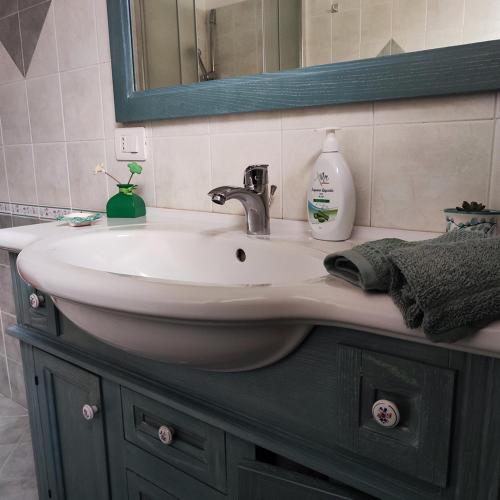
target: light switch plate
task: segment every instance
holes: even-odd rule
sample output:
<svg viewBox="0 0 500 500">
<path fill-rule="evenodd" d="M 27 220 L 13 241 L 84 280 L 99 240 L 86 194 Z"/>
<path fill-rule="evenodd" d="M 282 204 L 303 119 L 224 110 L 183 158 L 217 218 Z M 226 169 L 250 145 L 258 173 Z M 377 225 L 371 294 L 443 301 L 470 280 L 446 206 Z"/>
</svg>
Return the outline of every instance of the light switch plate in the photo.
<svg viewBox="0 0 500 500">
<path fill-rule="evenodd" d="M 145 161 L 147 158 L 147 145 L 145 127 L 135 127 L 133 128 L 123 128 L 115 129 L 115 155 L 117 160 L 128 161 Z"/>
</svg>

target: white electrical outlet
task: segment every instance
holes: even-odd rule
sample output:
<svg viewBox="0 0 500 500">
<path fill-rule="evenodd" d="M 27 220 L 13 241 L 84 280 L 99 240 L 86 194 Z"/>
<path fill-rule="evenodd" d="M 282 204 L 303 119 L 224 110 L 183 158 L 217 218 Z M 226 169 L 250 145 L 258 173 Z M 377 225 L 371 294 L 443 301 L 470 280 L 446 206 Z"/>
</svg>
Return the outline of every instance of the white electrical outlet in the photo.
<svg viewBox="0 0 500 500">
<path fill-rule="evenodd" d="M 115 129 L 115 155 L 117 160 L 128 161 L 145 161 L 147 158 L 147 146 L 145 128 L 143 127 L 136 127 L 134 128 L 125 128 Z"/>
</svg>

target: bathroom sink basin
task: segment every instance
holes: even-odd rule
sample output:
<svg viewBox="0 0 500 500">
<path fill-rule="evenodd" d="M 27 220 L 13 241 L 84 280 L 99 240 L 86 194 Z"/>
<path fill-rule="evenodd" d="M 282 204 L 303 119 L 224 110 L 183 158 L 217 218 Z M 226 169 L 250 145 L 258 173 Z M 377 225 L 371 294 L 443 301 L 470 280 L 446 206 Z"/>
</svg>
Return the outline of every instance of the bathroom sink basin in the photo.
<svg viewBox="0 0 500 500">
<path fill-rule="evenodd" d="M 18 259 L 18 268 L 22 278 L 36 288 L 49 294 L 62 312 L 79 327 L 103 341 L 116 347 L 151 359 L 211 370 L 232 371 L 246 370 L 268 365 L 287 355 L 302 341 L 312 328 L 312 323 L 294 315 L 294 303 L 303 299 L 306 289 L 325 278 L 326 272 L 323 266 L 324 253 L 296 243 L 273 238 L 248 237 L 240 231 L 225 231 L 168 224 L 138 224 L 126 226 L 79 229 L 59 237 L 39 240 L 23 250 Z"/>
</svg>

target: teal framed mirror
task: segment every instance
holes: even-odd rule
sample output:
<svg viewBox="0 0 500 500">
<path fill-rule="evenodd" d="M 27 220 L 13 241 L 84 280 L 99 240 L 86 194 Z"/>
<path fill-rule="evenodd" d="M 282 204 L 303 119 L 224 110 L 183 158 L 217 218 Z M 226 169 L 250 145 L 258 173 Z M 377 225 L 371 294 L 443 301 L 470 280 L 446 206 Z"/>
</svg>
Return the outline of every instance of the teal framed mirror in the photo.
<svg viewBox="0 0 500 500">
<path fill-rule="evenodd" d="M 108 0 L 108 12 L 116 117 L 118 122 L 132 122 L 283 109 L 299 108 L 356 102 L 457 94 L 500 89 L 500 40 L 495 40 L 398 54 L 378 57 L 304 67 L 269 72 L 268 68 L 278 68 L 271 55 L 266 58 L 266 66 L 260 68 L 260 73 L 212 80 L 209 58 L 203 61 L 202 51 L 193 47 L 185 48 L 184 34 L 196 32 L 195 20 L 186 21 L 185 13 L 194 10 L 195 0 L 174 0 L 176 9 L 171 17 L 176 19 L 176 28 L 166 28 L 160 32 L 175 42 L 175 54 L 189 54 L 180 64 L 181 71 L 170 62 L 164 78 L 173 78 L 168 86 L 146 85 L 137 59 L 138 47 L 134 35 L 138 28 L 132 3 L 139 0 Z M 264 25 L 263 32 L 271 34 L 289 29 L 293 33 L 298 31 L 290 15 L 286 25 L 282 19 L 276 31 Z M 281 60 L 297 60 L 296 51 L 283 55 L 283 50 L 276 52 Z M 159 53 L 169 58 L 165 47 Z M 281 46 L 290 47 L 289 40 Z M 332 14 L 337 4 L 332 3 Z M 198 73 L 199 77 L 188 76 Z"/>
</svg>

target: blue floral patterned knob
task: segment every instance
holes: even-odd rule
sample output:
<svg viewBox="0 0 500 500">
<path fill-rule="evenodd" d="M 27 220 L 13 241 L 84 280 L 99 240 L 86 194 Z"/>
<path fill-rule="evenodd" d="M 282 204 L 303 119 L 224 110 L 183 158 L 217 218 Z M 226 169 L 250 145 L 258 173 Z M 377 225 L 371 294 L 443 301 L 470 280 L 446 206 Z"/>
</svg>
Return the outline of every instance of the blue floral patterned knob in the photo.
<svg viewBox="0 0 500 500">
<path fill-rule="evenodd" d="M 393 428 L 397 426 L 400 420 L 400 414 L 396 404 L 388 400 L 378 400 L 373 404 L 372 409 L 372 414 L 375 421 L 380 425 L 386 428 Z"/>
</svg>

